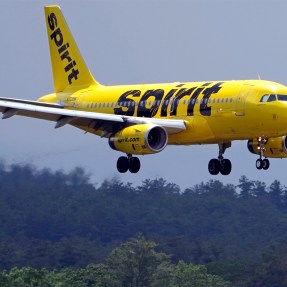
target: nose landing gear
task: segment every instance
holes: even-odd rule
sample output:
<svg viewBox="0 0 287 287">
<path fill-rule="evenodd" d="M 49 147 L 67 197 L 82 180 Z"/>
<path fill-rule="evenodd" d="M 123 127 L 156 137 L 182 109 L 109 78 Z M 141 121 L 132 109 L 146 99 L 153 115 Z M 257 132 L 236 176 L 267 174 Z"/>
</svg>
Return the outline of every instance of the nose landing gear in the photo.
<svg viewBox="0 0 287 287">
<path fill-rule="evenodd" d="M 256 168 L 259 170 L 263 169 L 266 170 L 269 168 L 270 164 L 269 160 L 267 158 L 263 159 L 262 158 L 264 157 L 265 145 L 267 142 L 267 140 L 262 138 L 258 138 L 258 146 L 259 154 L 260 158 L 256 160 Z"/>
<path fill-rule="evenodd" d="M 223 155 L 226 149 L 230 147 L 231 147 L 231 142 L 227 142 L 229 143 L 223 143 L 219 144 L 219 154 L 218 159 L 212 159 L 209 161 L 208 168 L 210 174 L 215 175 L 219 174 L 219 172 L 223 175 L 227 175 L 231 173 L 232 167 L 231 161 L 228 159 L 224 159 Z"/>
</svg>

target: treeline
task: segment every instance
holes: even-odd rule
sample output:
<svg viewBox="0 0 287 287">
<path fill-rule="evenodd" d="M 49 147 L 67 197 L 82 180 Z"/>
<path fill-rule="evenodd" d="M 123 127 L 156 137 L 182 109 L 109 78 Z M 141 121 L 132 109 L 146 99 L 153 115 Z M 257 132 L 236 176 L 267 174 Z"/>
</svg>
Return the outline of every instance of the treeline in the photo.
<svg viewBox="0 0 287 287">
<path fill-rule="evenodd" d="M 205 266 L 201 265 L 187 264 L 182 261 L 175 265 L 171 263 L 170 258 L 167 254 L 156 251 L 156 246 L 155 242 L 146 240 L 141 234 L 113 250 L 106 260 L 101 264 L 91 264 L 84 268 L 79 269 L 66 268 L 59 270 L 50 270 L 44 269 L 38 270 L 30 267 L 14 268 L 8 271 L 4 271 L 0 272 L 0 287 L 28 287 L 32 286 L 43 287 L 53 287 L 57 286 L 70 287 L 121 287 L 125 286 L 130 287 L 188 287 L 192 286 L 199 287 L 231 287 L 230 283 L 215 275 L 208 274 Z"/>
<path fill-rule="evenodd" d="M 209 274 L 217 275 L 228 281 L 232 282 L 232 286 L 287 286 L 287 265 L 287 189 L 276 180 L 269 186 L 262 182 L 249 180 L 243 175 L 237 184 L 224 184 L 216 180 L 194 185 L 182 191 L 178 185 L 168 182 L 161 178 L 143 181 L 141 185 L 137 186 L 114 179 L 102 182 L 99 186 L 92 185 L 87 174 L 79 167 L 69 173 L 59 171 L 53 172 L 47 169 L 38 170 L 30 166 L 13 165 L 8 167 L 3 164 L 0 167 L 0 269 L 5 270 L 6 277 L 13 271 L 28 267 L 39 272 L 50 270 L 71 270 L 81 270 L 87 266 L 103 264 L 114 249 L 141 232 L 149 240 L 155 241 L 158 245 L 157 251 L 170 255 L 171 264 L 188 264 L 205 265 Z"/>
</svg>

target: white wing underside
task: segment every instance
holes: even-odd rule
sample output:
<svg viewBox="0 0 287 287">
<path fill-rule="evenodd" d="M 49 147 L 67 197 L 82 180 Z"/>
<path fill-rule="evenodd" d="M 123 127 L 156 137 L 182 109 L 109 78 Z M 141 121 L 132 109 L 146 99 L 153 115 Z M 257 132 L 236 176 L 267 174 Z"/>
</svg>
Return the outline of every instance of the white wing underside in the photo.
<svg viewBox="0 0 287 287">
<path fill-rule="evenodd" d="M 148 118 L 127 116 L 110 114 L 93 112 L 89 112 L 69 109 L 65 109 L 62 105 L 46 103 L 34 101 L 13 99 L 9 98 L 0 98 L 0 112 L 4 113 L 1 118 L 5 119 L 15 115 L 23 116 L 47 120 L 56 122 L 55 128 L 61 127 L 67 124 L 83 127 L 101 127 L 108 133 L 113 124 L 120 123 L 129 125 L 146 124 L 155 124 L 164 127 L 169 134 L 178 133 L 186 129 L 184 120 L 162 119 Z"/>
</svg>

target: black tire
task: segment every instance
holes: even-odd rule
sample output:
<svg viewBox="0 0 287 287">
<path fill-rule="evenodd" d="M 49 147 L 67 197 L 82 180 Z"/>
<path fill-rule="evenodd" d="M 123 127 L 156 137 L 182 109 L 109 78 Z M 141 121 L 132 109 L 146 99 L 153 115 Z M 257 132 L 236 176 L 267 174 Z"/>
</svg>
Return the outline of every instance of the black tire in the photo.
<svg viewBox="0 0 287 287">
<path fill-rule="evenodd" d="M 260 170 L 263 168 L 263 160 L 261 159 L 257 159 L 256 162 L 256 167 L 259 171 Z"/>
<path fill-rule="evenodd" d="M 132 173 L 137 173 L 140 169 L 140 162 L 139 158 L 135 157 L 131 157 L 129 163 L 129 171 Z"/>
<path fill-rule="evenodd" d="M 127 172 L 127 171 L 129 168 L 129 163 L 127 157 L 121 156 L 123 157 L 119 157 L 117 163 L 117 168 L 118 172 L 123 173 Z"/>
<path fill-rule="evenodd" d="M 232 165 L 230 160 L 229 159 L 225 159 L 221 162 L 220 166 L 221 164 L 220 173 L 223 175 L 229 175 L 232 169 Z"/>
<path fill-rule="evenodd" d="M 219 173 L 220 169 L 220 164 L 218 159 L 211 159 L 209 162 L 208 167 L 209 173 L 212 175 L 217 175 Z"/>
<path fill-rule="evenodd" d="M 268 170 L 270 165 L 270 163 L 268 159 L 264 159 L 263 162 L 263 166 L 262 166 L 264 170 Z"/>
</svg>

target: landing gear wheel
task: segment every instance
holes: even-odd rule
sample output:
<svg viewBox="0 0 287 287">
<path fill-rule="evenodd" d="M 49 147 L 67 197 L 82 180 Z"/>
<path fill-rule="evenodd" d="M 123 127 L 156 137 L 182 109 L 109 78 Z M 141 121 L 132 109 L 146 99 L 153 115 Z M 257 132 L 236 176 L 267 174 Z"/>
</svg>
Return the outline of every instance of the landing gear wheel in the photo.
<svg viewBox="0 0 287 287">
<path fill-rule="evenodd" d="M 256 162 L 256 167 L 259 171 L 260 170 L 263 168 L 263 161 L 260 157 L 260 159 L 257 159 Z"/>
<path fill-rule="evenodd" d="M 131 157 L 129 161 L 129 171 L 132 173 L 137 173 L 140 169 L 140 162 L 139 158 L 135 157 Z"/>
<path fill-rule="evenodd" d="M 256 160 L 256 168 L 260 170 L 262 169 L 267 170 L 269 168 L 270 164 L 269 160 L 267 158 L 263 159 L 265 150 L 265 144 L 267 143 L 268 139 L 259 137 L 258 140 L 258 146 L 259 154 L 260 158 Z"/>
<path fill-rule="evenodd" d="M 226 149 L 231 147 L 231 142 L 224 142 L 218 144 L 219 148 L 219 152 L 218 159 L 212 159 L 209 161 L 208 168 L 209 172 L 213 175 L 217 175 L 220 172 L 222 175 L 226 175 L 230 174 L 232 167 L 231 161 L 227 159 L 224 159 L 223 155 L 224 155 Z"/>
<path fill-rule="evenodd" d="M 123 157 L 119 157 L 117 163 L 117 169 L 120 173 L 124 173 L 128 171 L 127 170 L 129 169 L 129 162 L 127 157 L 121 156 Z"/>
<path fill-rule="evenodd" d="M 220 164 L 218 159 L 211 159 L 209 162 L 208 167 L 209 173 L 212 175 L 217 175 L 219 173 L 220 169 Z"/>
<path fill-rule="evenodd" d="M 229 175 L 231 171 L 232 167 L 231 161 L 228 159 L 223 159 L 220 163 L 220 173 L 223 175 Z"/>
<path fill-rule="evenodd" d="M 139 158 L 135 157 L 132 157 L 132 155 L 129 155 L 126 157 L 123 156 L 118 158 L 117 165 L 117 169 L 120 173 L 124 173 L 128 171 L 128 170 L 132 173 L 137 173 L 140 169 L 140 162 Z"/>
<path fill-rule="evenodd" d="M 269 168 L 270 164 L 269 160 L 268 159 L 264 159 L 263 162 L 262 168 L 265 170 L 267 170 Z"/>
</svg>

